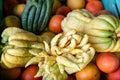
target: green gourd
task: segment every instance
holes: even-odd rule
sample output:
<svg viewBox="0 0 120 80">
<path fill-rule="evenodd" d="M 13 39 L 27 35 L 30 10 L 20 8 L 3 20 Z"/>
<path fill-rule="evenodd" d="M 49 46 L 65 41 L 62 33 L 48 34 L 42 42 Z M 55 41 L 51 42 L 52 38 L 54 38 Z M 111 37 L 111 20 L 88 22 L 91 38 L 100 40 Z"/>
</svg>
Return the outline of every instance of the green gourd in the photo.
<svg viewBox="0 0 120 80">
<path fill-rule="evenodd" d="M 43 30 L 44 31 L 47 26 L 47 24 L 51 14 L 51 10 L 53 5 L 54 0 L 27 0 L 27 1 L 24 11 L 23 11 L 21 20 L 22 22 L 22 28 L 28 31 L 32 32 L 36 34 L 40 34 Z"/>
</svg>

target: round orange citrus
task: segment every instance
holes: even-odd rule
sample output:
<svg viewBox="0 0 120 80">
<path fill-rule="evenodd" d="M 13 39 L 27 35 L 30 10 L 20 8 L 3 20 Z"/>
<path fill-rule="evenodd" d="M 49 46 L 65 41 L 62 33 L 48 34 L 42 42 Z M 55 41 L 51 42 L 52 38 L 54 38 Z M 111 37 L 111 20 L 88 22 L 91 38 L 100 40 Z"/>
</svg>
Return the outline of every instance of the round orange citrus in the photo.
<svg viewBox="0 0 120 80">
<path fill-rule="evenodd" d="M 93 15 L 97 12 L 101 10 L 103 10 L 104 7 L 103 6 L 102 2 L 98 0 L 93 0 L 95 1 L 88 2 L 85 7 L 85 9 L 86 9 L 92 13 Z"/>
<path fill-rule="evenodd" d="M 113 72 L 108 74 L 107 76 L 107 80 L 120 80 L 120 67 L 115 71 Z"/>
<path fill-rule="evenodd" d="M 25 8 L 25 4 L 20 4 L 16 5 L 13 9 L 13 14 L 19 17 L 21 17 L 24 9 Z"/>
<path fill-rule="evenodd" d="M 60 15 L 55 15 L 50 19 L 49 26 L 49 30 L 54 33 L 58 33 L 62 32 L 61 26 L 61 22 L 64 18 L 66 16 Z"/>
<path fill-rule="evenodd" d="M 96 64 L 100 70 L 106 73 L 110 73 L 115 71 L 119 66 L 119 59 L 115 54 L 108 52 L 101 52 L 103 53 L 99 53 L 96 59 Z"/>
<path fill-rule="evenodd" d="M 93 63 L 89 63 L 87 66 L 80 71 L 76 72 L 75 77 L 76 75 L 76 80 L 99 80 L 100 78 L 100 71 L 97 66 Z"/>
</svg>

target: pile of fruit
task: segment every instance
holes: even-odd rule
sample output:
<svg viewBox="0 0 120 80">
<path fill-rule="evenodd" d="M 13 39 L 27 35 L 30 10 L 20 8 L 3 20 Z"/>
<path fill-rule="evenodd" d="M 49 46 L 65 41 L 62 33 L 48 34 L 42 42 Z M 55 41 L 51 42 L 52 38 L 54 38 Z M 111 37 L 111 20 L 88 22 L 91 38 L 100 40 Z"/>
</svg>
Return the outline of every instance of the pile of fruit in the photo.
<svg viewBox="0 0 120 80">
<path fill-rule="evenodd" d="M 119 36 L 120 30 L 120 21 L 115 14 L 111 12 L 104 9 L 103 3 L 99 0 L 42 0 L 5 0 L 3 5 L 4 7 L 4 17 L 0 25 L 1 34 L 0 47 L 0 80 L 120 80 L 120 34 Z"/>
</svg>

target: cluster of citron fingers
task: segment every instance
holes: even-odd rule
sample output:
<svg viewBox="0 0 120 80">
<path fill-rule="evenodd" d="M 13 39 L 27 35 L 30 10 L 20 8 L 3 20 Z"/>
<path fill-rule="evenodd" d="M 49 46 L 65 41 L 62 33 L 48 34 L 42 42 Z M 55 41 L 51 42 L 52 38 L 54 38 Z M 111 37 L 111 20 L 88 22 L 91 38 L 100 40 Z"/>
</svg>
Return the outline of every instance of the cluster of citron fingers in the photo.
<svg viewBox="0 0 120 80">
<path fill-rule="evenodd" d="M 91 43 L 94 48 L 95 48 L 96 52 L 119 52 L 120 50 L 120 37 L 119 39 L 120 35 L 120 21 L 115 17 L 111 15 L 100 15 L 96 17 L 94 17 L 91 13 L 84 9 L 80 9 L 82 10 L 74 10 L 69 13 L 68 14 L 66 18 L 65 17 L 63 21 L 62 22 L 62 28 L 64 32 L 68 32 L 70 30 L 74 29 L 83 34 L 87 34 L 89 37 L 89 38 L 88 42 Z"/>
<path fill-rule="evenodd" d="M 57 56 L 56 59 L 57 62 L 59 67 L 61 67 L 60 70 L 62 74 L 64 70 L 65 71 L 69 74 L 71 74 L 82 69 L 83 68 L 91 61 L 94 56 L 95 52 L 94 48 L 91 47 L 91 44 L 88 43 L 88 36 L 86 35 L 82 35 L 78 33 L 76 32 L 78 31 L 72 30 L 66 33 L 60 33 L 53 38 L 51 42 L 51 51 L 52 55 L 56 55 Z M 69 65 L 70 64 L 72 65 Z"/>
<path fill-rule="evenodd" d="M 38 64 L 40 67 L 35 77 L 38 77 L 43 76 L 43 80 L 66 80 L 67 78 L 67 74 L 71 74 L 76 72 L 84 68 L 93 58 L 95 54 L 95 51 L 93 47 L 88 42 L 88 36 L 77 33 L 77 31 L 73 30 L 70 31 L 66 33 L 60 33 L 54 36 L 51 41 L 50 46 L 47 42 L 43 41 L 45 47 L 44 50 L 40 51 L 31 51 L 31 53 L 35 56 L 29 60 L 26 65 L 26 67 L 32 64 L 34 64 L 38 63 Z"/>
<path fill-rule="evenodd" d="M 20 67 L 24 67 L 28 60 L 32 58 L 33 56 L 30 52 L 30 50 L 44 49 L 44 45 L 41 41 L 40 37 L 30 32 L 25 31 L 19 28 L 13 27 L 8 27 L 10 28 L 6 28 L 2 33 L 2 40 L 4 44 L 5 42 L 5 45 L 3 49 L 3 52 L 1 56 L 1 64 L 3 68 L 11 68 Z M 16 31 L 13 31 L 14 30 Z"/>
</svg>

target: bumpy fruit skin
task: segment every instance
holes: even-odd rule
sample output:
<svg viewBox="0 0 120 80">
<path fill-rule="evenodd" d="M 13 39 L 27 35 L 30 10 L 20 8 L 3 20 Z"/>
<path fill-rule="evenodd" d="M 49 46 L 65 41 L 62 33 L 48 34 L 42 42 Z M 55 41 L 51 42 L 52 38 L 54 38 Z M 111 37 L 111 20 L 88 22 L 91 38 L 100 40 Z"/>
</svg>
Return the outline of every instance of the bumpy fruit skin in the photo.
<svg viewBox="0 0 120 80">
<path fill-rule="evenodd" d="M 40 53 L 36 51 L 35 53 L 33 50 L 33 55 L 36 55 L 27 62 L 26 66 L 28 66 L 35 63 L 38 63 L 39 69 L 35 77 L 38 77 L 43 76 L 43 80 L 67 80 L 68 76 L 68 74 L 72 74 L 83 69 L 93 58 L 95 54 L 95 50 L 88 42 L 88 36 L 86 35 L 81 35 L 74 30 L 72 30 L 66 33 L 60 33 L 54 36 L 51 41 L 49 46 L 49 44 L 47 42 L 43 41 L 44 42 L 45 50 Z"/>
<path fill-rule="evenodd" d="M 24 67 L 25 65 L 33 56 L 30 51 L 34 50 L 43 49 L 44 49 L 44 46 L 42 42 L 41 44 L 41 37 L 36 35 L 32 33 L 16 27 L 10 27 L 8 28 L 7 28 L 3 31 L 1 35 L 2 37 L 2 43 L 5 44 L 6 44 L 3 48 L 2 54 L 1 57 L 1 64 L 0 64 L 2 68 L 7 68 L 7 69 L 19 67 Z"/>
<path fill-rule="evenodd" d="M 62 25 L 63 32 L 68 32 L 70 30 L 74 29 L 81 33 L 86 34 L 90 35 L 89 36 L 89 41 L 96 50 L 98 52 L 119 52 L 120 50 L 120 37 L 119 39 L 120 31 L 120 24 L 119 26 L 120 21 L 115 17 L 111 15 L 100 15 L 96 17 L 94 17 L 91 13 L 86 10 L 82 9 L 83 10 L 74 10 L 69 13 L 68 13 L 67 17 L 63 20 L 61 25 Z"/>
</svg>

